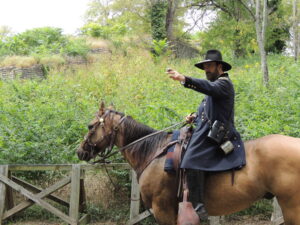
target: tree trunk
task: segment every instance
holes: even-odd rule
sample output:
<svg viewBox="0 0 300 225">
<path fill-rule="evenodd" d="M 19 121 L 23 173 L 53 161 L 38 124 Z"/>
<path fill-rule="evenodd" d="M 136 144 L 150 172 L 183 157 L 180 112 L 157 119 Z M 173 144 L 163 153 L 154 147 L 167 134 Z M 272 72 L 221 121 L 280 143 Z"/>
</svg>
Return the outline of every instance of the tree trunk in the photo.
<svg viewBox="0 0 300 225">
<path fill-rule="evenodd" d="M 266 86 L 268 84 L 269 80 L 268 68 L 267 61 L 267 57 L 265 49 L 265 36 L 267 24 L 267 14 L 268 16 L 267 7 L 267 0 L 263 0 L 263 14 L 261 17 L 261 0 L 256 0 L 256 7 L 255 24 L 257 36 L 257 41 L 259 46 L 261 59 L 261 65 L 263 76 L 263 82 Z"/>
<path fill-rule="evenodd" d="M 298 12 L 297 5 L 298 7 L 297 0 L 294 0 L 293 3 L 293 28 L 294 38 L 293 42 L 294 48 L 294 58 L 296 62 L 298 59 L 298 53 L 299 41 L 298 24 Z"/>
<path fill-rule="evenodd" d="M 165 21 L 166 17 L 167 4 L 165 0 L 153 0 L 151 1 L 150 10 L 150 16 L 151 24 L 152 38 L 157 41 L 164 40 L 166 37 L 166 31 L 165 27 L 166 27 Z"/>
<path fill-rule="evenodd" d="M 166 19 L 166 32 L 167 40 L 170 42 L 174 41 L 174 34 L 173 30 L 174 22 L 175 15 L 178 4 L 178 0 L 168 0 L 168 5 Z"/>
</svg>

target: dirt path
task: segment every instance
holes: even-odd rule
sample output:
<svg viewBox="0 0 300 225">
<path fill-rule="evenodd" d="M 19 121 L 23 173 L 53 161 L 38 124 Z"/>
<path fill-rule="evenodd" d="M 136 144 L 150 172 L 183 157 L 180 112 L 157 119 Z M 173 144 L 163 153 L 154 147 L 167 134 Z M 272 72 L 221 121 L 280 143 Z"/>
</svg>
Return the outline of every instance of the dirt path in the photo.
<svg viewBox="0 0 300 225">
<path fill-rule="evenodd" d="M 244 217 L 240 217 L 234 220 L 223 222 L 220 223 L 223 225 L 271 225 L 271 221 L 261 220 L 257 217 L 253 217 L 245 216 Z M 67 225 L 64 223 L 52 222 L 34 221 L 29 221 L 27 222 L 23 222 L 9 223 L 9 225 L 52 225 Z M 124 225 L 111 222 L 99 223 L 101 222 L 96 222 L 94 223 L 89 223 L 89 225 Z"/>
</svg>

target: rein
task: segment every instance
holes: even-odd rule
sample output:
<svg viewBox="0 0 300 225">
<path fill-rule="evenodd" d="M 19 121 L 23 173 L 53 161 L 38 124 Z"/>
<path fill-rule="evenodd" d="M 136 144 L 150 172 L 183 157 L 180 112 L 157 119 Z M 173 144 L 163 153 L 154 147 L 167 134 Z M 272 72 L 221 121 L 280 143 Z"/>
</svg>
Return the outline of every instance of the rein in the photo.
<svg viewBox="0 0 300 225">
<path fill-rule="evenodd" d="M 132 142 L 128 144 L 127 145 L 115 150 L 115 151 L 112 150 L 114 145 L 116 134 L 119 129 L 119 127 L 127 117 L 128 116 L 122 116 L 120 120 L 117 125 L 113 129 L 113 133 L 112 131 L 111 138 L 109 148 L 103 152 L 98 154 L 98 156 L 101 158 L 97 160 L 91 163 L 91 164 L 102 163 L 111 163 L 108 161 L 106 161 L 106 159 L 118 153 L 123 151 L 129 147 L 146 139 L 164 132 L 170 129 L 182 124 L 186 124 L 186 121 L 182 121 L 174 124 L 161 130 L 159 130 L 155 132 L 145 136 Z M 107 111 L 104 115 L 103 117 L 98 117 L 98 119 L 101 126 L 101 123 L 105 124 L 104 123 L 104 118 L 108 115 L 109 111 Z M 97 142 L 98 143 L 105 139 L 103 139 Z"/>
<path fill-rule="evenodd" d="M 181 124 L 187 123 L 184 121 L 181 122 L 179 122 L 168 127 L 163 129 L 150 134 L 143 137 L 135 141 L 134 141 L 129 144 L 118 149 L 117 150 L 121 152 L 127 148 L 135 144 L 148 138 L 156 135 L 166 131 L 167 130 L 168 130 Z"/>
</svg>

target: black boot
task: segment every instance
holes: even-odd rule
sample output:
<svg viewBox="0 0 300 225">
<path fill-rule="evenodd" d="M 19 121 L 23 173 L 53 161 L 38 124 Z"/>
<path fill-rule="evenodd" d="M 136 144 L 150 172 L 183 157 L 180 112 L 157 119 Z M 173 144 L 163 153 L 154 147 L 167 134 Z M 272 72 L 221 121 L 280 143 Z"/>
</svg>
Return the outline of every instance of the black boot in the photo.
<svg viewBox="0 0 300 225">
<path fill-rule="evenodd" d="M 189 201 L 192 202 L 194 208 L 196 212 L 199 216 L 201 221 L 206 220 L 208 219 L 208 215 L 206 210 L 204 206 L 204 189 L 205 175 L 203 171 L 189 169 L 189 170 L 186 171 L 187 185 L 188 183 L 189 193 Z"/>
</svg>

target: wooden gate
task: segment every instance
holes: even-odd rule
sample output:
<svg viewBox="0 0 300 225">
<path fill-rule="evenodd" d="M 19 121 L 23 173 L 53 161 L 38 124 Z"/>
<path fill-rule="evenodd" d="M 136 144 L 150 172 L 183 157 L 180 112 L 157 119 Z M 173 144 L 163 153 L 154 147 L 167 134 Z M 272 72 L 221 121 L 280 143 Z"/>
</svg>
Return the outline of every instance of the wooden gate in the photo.
<svg viewBox="0 0 300 225">
<path fill-rule="evenodd" d="M 82 218 L 79 218 L 79 212 L 84 212 L 85 208 L 84 178 L 83 180 L 84 171 L 80 169 L 80 165 L 34 165 L 28 166 L 18 165 L 0 165 L 0 217 L 1 219 L 0 224 L 4 220 L 29 207 L 36 204 L 55 215 L 67 223 L 72 225 L 76 225 L 87 222 L 87 214 L 84 214 Z M 18 178 L 11 175 L 13 171 L 36 171 L 38 170 L 69 170 L 71 171 L 70 175 L 60 180 L 54 184 L 44 189 L 41 189 Z M 70 201 L 68 202 L 52 194 L 52 193 L 65 186 L 71 182 L 71 188 Z M 64 206 L 69 207 L 69 214 L 67 215 L 43 199 L 46 198 L 50 199 L 57 203 Z M 12 193 L 12 188 L 28 199 L 15 206 Z"/>
<path fill-rule="evenodd" d="M 87 223 L 89 219 L 87 214 L 84 213 L 86 208 L 86 199 L 84 185 L 84 176 L 86 170 L 92 170 L 103 169 L 104 167 L 117 169 L 130 169 L 129 165 L 125 163 L 117 163 L 119 164 L 97 165 L 79 165 L 81 164 L 68 165 L 0 165 L 0 225 L 1 225 L 3 221 L 33 205 L 36 204 L 58 217 L 68 224 L 75 225 L 83 224 Z M 12 175 L 13 173 L 19 171 L 70 171 L 70 174 L 45 189 L 41 189 Z M 132 185 L 130 211 L 130 218 L 127 223 L 128 225 L 135 224 L 152 214 L 148 211 L 139 214 L 140 208 L 140 194 L 135 172 L 131 171 Z M 71 182 L 70 198 L 68 202 L 55 195 L 52 193 L 65 186 Z M 49 199 L 59 204 L 69 208 L 69 214 L 67 215 L 44 200 L 45 198 Z M 19 204 L 15 206 L 12 191 L 13 190 L 18 192 L 27 199 Z M 80 213 L 84 215 L 80 219 L 79 217 Z"/>
</svg>

